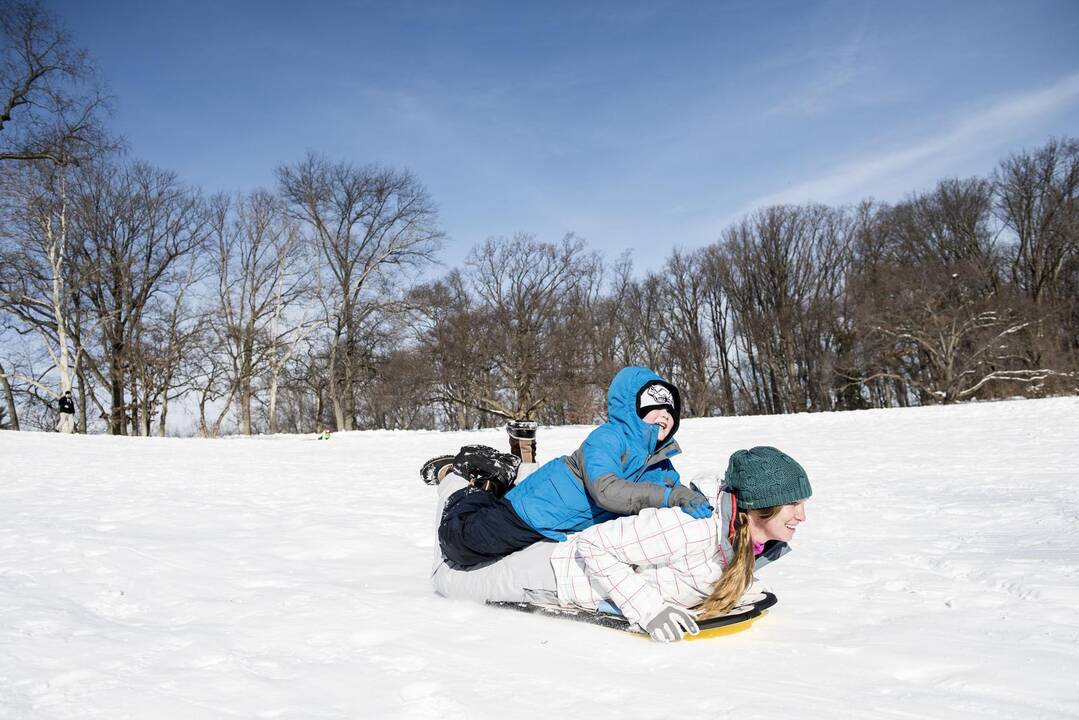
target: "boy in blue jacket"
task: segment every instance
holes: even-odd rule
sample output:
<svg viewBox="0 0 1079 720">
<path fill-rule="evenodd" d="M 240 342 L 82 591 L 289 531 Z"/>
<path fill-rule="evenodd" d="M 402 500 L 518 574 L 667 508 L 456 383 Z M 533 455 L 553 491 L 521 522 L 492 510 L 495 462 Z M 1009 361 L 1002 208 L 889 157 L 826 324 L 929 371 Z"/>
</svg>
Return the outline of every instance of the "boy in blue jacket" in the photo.
<svg viewBox="0 0 1079 720">
<path fill-rule="evenodd" d="M 553 459 L 532 473 L 501 498 L 471 486 L 450 496 L 437 532 L 444 557 L 461 569 L 482 565 L 540 541 L 563 541 L 568 534 L 622 515 L 635 514 L 646 507 L 679 507 L 694 517 L 709 517 L 713 510 L 706 497 L 695 488 L 683 487 L 670 459 L 681 451 L 673 438 L 678 427 L 681 404 L 678 389 L 647 368 L 627 366 L 616 375 L 608 391 L 608 421 L 591 432 L 579 449 L 569 456 Z"/>
</svg>

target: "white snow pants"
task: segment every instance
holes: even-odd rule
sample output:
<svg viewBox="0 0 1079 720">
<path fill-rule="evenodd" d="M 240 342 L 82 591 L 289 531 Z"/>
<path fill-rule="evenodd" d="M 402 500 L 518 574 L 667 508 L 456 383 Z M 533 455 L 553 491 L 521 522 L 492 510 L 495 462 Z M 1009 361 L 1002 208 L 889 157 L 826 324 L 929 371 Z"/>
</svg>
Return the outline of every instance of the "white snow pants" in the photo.
<svg viewBox="0 0 1079 720">
<path fill-rule="evenodd" d="M 60 412 L 56 428 L 57 431 L 63 433 L 75 433 L 75 417 L 73 413 Z"/>
<path fill-rule="evenodd" d="M 539 542 L 492 563 L 470 570 L 455 570 L 444 562 L 438 542 L 437 531 L 447 499 L 454 492 L 467 486 L 467 481 L 455 474 L 450 473 L 437 486 L 439 496 L 436 505 L 434 559 L 431 577 L 434 590 L 447 598 L 486 601 L 518 602 L 537 598 L 537 594 L 548 594 L 556 592 L 556 582 L 551 563 L 551 556 L 556 544 L 552 542 Z"/>
</svg>

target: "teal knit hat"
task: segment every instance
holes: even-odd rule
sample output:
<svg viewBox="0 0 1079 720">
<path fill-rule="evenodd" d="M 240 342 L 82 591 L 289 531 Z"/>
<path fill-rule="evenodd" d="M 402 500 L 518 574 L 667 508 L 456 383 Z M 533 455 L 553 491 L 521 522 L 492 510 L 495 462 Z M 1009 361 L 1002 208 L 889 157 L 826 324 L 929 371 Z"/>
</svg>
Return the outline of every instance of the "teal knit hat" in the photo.
<svg viewBox="0 0 1079 720">
<path fill-rule="evenodd" d="M 759 446 L 746 450 L 739 450 L 732 454 L 725 475 L 725 485 L 736 495 L 739 508 L 745 510 L 763 508 L 790 503 L 810 497 L 812 490 L 807 474 L 799 463 L 774 447 Z"/>
</svg>

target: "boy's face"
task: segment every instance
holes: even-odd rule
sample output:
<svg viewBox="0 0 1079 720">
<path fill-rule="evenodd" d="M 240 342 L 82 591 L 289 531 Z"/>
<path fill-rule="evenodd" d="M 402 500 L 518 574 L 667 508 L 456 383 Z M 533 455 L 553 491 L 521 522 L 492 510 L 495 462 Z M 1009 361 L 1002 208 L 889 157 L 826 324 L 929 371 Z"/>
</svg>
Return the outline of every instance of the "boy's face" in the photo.
<svg viewBox="0 0 1079 720">
<path fill-rule="evenodd" d="M 661 441 L 666 439 L 674 425 L 674 421 L 672 416 L 668 410 L 664 408 L 656 408 L 646 413 L 642 419 L 645 423 L 659 425 L 659 431 L 658 439 Z"/>
</svg>

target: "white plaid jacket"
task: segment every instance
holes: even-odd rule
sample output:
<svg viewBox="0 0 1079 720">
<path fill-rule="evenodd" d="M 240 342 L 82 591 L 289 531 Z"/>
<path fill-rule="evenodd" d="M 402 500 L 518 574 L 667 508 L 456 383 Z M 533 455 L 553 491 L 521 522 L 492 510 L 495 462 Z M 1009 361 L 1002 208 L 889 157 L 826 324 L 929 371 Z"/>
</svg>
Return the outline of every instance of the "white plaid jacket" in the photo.
<svg viewBox="0 0 1079 720">
<path fill-rule="evenodd" d="M 555 575 L 560 604 L 594 610 L 608 597 L 630 621 L 643 626 L 657 614 L 665 604 L 675 603 L 684 607 L 694 607 L 706 598 L 730 561 L 733 552 L 730 543 L 734 498 L 725 492 L 718 498 L 717 510 L 710 519 L 694 519 L 679 508 L 646 508 L 637 515 L 623 517 L 596 525 L 572 536 L 555 548 L 551 560 Z"/>
</svg>

